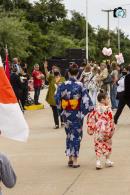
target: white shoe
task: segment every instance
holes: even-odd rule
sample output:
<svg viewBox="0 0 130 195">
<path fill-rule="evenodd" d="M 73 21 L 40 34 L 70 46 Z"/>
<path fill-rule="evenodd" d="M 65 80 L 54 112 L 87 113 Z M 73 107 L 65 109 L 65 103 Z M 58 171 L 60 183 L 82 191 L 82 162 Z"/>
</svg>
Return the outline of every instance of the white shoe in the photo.
<svg viewBox="0 0 130 195">
<path fill-rule="evenodd" d="M 105 164 L 107 168 L 108 167 L 113 167 L 114 166 L 114 162 L 110 161 L 112 160 L 107 159 Z"/>
<path fill-rule="evenodd" d="M 99 170 L 103 168 L 100 160 L 97 160 L 96 163 L 96 169 Z"/>
</svg>

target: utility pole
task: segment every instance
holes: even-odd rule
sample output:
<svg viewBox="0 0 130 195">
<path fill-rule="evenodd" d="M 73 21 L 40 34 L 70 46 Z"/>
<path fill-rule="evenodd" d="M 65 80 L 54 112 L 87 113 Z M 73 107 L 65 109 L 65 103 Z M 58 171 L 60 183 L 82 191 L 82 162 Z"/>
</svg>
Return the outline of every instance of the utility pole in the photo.
<svg viewBox="0 0 130 195">
<path fill-rule="evenodd" d="M 108 47 L 110 47 L 110 12 L 112 12 L 114 11 L 110 9 L 108 10 L 102 10 L 102 11 L 107 13 L 107 23 L 108 37 Z"/>
<path fill-rule="evenodd" d="M 89 59 L 87 58 L 89 58 L 88 55 L 88 0 L 86 0 L 86 57 L 87 63 Z"/>
<path fill-rule="evenodd" d="M 121 48 L 121 44 L 120 37 L 121 39 L 120 34 L 120 18 L 125 18 L 126 16 L 126 9 L 121 8 L 123 7 L 119 7 L 114 9 L 113 16 L 118 19 L 118 52 L 120 53 Z"/>
<path fill-rule="evenodd" d="M 118 17 L 118 52 L 120 53 L 121 44 L 119 43 L 121 43 L 120 38 L 120 17 Z"/>
<path fill-rule="evenodd" d="M 118 19 L 118 51 L 120 54 L 121 46 L 121 41 L 120 38 L 121 40 L 120 33 L 120 18 L 126 18 L 126 9 L 121 8 L 123 7 L 117 7 L 119 8 L 115 8 L 113 11 L 113 16 Z"/>
</svg>

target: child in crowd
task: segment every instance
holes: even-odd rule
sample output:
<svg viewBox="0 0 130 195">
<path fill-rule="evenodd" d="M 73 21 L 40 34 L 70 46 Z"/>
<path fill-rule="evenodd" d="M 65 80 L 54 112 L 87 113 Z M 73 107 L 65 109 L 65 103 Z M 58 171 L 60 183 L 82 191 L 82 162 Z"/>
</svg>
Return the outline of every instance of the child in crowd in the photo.
<svg viewBox="0 0 130 195">
<path fill-rule="evenodd" d="M 106 159 L 105 165 L 108 167 L 111 167 L 115 164 L 110 160 L 110 156 L 112 149 L 112 137 L 114 133 L 115 128 L 114 123 L 112 111 L 110 107 L 109 106 L 109 99 L 107 95 L 107 94 L 102 91 L 97 96 L 98 103 L 97 107 L 90 113 L 89 113 L 87 121 L 87 130 L 89 135 L 93 135 L 94 133 L 94 138 L 96 157 L 97 158 L 96 165 L 96 169 L 102 169 L 101 156 L 104 155 Z"/>
</svg>

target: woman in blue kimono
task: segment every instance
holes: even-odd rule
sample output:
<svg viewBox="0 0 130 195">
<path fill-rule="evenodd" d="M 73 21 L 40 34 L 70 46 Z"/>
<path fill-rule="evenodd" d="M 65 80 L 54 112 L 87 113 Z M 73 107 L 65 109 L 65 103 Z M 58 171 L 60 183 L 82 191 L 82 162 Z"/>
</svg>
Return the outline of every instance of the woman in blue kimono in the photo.
<svg viewBox="0 0 130 195">
<path fill-rule="evenodd" d="M 62 115 L 64 120 L 65 126 L 66 136 L 66 154 L 69 158 L 68 166 L 75 168 L 81 167 L 78 163 L 77 159 L 79 155 L 80 143 L 82 139 L 83 130 L 82 132 L 83 124 L 83 120 L 85 116 L 86 115 L 93 109 L 93 105 L 91 100 L 86 89 L 87 88 L 84 88 L 82 83 L 77 81 L 76 77 L 78 73 L 78 66 L 74 63 L 70 68 L 69 72 L 70 74 L 70 79 L 67 81 L 63 83 L 58 87 L 55 97 L 57 106 L 59 109 L 63 109 Z"/>
</svg>

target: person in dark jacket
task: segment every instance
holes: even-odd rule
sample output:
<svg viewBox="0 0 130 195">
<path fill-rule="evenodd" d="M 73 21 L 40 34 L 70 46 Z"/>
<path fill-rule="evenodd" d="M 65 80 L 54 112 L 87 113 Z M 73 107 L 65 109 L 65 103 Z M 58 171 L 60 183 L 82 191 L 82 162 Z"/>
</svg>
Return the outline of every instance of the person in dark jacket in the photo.
<svg viewBox="0 0 130 195">
<path fill-rule="evenodd" d="M 18 101 L 19 102 L 21 95 L 22 85 L 20 80 L 20 76 L 18 74 L 17 69 L 14 65 L 12 68 L 12 72 L 10 78 L 10 82 L 12 86 L 13 89 Z"/>
<path fill-rule="evenodd" d="M 127 68 L 128 73 L 125 78 L 125 93 L 124 93 L 126 101 L 130 103 L 130 64 Z"/>
<path fill-rule="evenodd" d="M 22 99 L 22 85 L 19 74 L 18 73 L 17 69 L 14 65 L 12 68 L 12 72 L 10 78 L 10 82 L 11 84 L 17 99 L 19 104 L 22 111 L 24 111 L 22 104 L 21 105 Z"/>
<path fill-rule="evenodd" d="M 122 76 L 118 82 L 119 86 L 118 84 L 117 91 L 118 93 L 117 94 L 119 102 L 117 110 L 115 114 L 114 119 L 115 124 L 119 123 L 118 122 L 118 120 L 126 104 L 130 109 L 130 66 L 128 66 L 125 71 L 122 72 Z M 119 87 L 119 92 L 118 90 Z"/>
<path fill-rule="evenodd" d="M 27 72 L 27 66 L 28 65 L 24 64 L 21 69 L 20 80 L 21 81 L 21 85 L 22 89 L 20 98 L 23 109 L 25 110 L 25 108 L 24 108 L 28 99 L 28 84 L 29 76 Z"/>
</svg>

